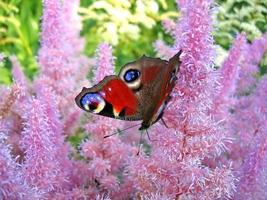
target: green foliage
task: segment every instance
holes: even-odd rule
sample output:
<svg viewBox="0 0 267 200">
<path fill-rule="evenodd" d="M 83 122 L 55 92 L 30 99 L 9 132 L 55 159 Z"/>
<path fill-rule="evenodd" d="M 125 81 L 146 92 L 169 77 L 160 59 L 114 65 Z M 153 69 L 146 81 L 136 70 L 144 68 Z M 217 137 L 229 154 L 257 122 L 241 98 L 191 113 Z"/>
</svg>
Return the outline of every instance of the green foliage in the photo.
<svg viewBox="0 0 267 200">
<path fill-rule="evenodd" d="M 159 0 L 133 0 L 129 1 L 121 0 L 81 0 L 81 4 L 80 13 L 83 20 L 83 29 L 81 34 L 86 40 L 86 46 L 85 53 L 89 56 L 93 55 L 98 44 L 104 41 L 111 43 L 114 48 L 114 56 L 117 57 L 116 64 L 117 68 L 130 61 L 138 58 L 144 54 L 148 56 L 155 56 L 155 52 L 153 48 L 152 43 L 157 39 L 162 39 L 170 43 L 170 37 L 163 32 L 161 24 L 162 19 L 178 17 L 175 1 Z M 41 0 L 32 1 L 28 0 L 0 0 L 0 52 L 7 56 L 16 55 L 21 63 L 26 74 L 31 78 L 33 77 L 38 68 L 36 60 L 39 44 L 40 18 L 42 10 Z M 263 0 L 217 0 L 218 10 L 217 19 L 218 23 L 216 23 L 217 28 L 214 32 L 214 36 L 216 41 L 221 47 L 219 51 L 221 55 L 225 55 L 231 44 L 235 36 L 239 32 L 245 32 L 250 41 L 267 31 L 267 1 Z M 0 63 L 0 83 L 11 83 L 11 78 L 10 74 L 11 66 L 10 61 L 6 58 L 5 62 Z M 267 71 L 267 58 L 265 57 L 261 63 L 263 73 Z M 222 60 L 223 56 L 220 56 L 218 63 Z"/>
<path fill-rule="evenodd" d="M 151 56 L 155 56 L 155 53 L 153 49 L 152 44 L 156 39 L 164 35 L 161 25 L 161 20 L 171 17 L 177 17 L 178 14 L 175 8 L 175 1 L 172 2 L 164 0 L 134 0 L 130 1 L 118 0 L 101 0 L 97 1 L 92 1 L 88 3 L 88 1 L 82 1 L 80 12 L 83 18 L 84 26 L 83 34 L 87 42 L 86 53 L 89 55 L 93 55 L 95 49 L 100 42 L 105 41 L 113 45 L 114 47 L 114 55 L 118 58 L 115 65 L 120 67 L 124 64 L 141 56 L 144 54 Z"/>
<path fill-rule="evenodd" d="M 265 57 L 261 60 L 260 66 L 261 68 L 260 69 L 262 70 L 260 71 L 262 75 L 263 74 L 267 73 L 267 53 L 265 53 Z"/>
<path fill-rule="evenodd" d="M 214 36 L 217 44 L 218 44 L 222 47 L 227 50 L 229 49 L 237 33 L 241 32 L 245 33 L 249 41 L 251 41 L 256 38 L 260 37 L 263 33 L 267 32 L 267 0 L 217 0 L 218 10 L 217 19 L 218 23 L 216 23 L 218 29 L 214 32 Z M 261 72 L 264 73 L 267 71 L 267 53 L 265 57 L 261 63 Z"/>
<path fill-rule="evenodd" d="M 39 20 L 41 13 L 41 1 L 19 0 L 11 0 L 7 1 L 0 1 L 0 52 L 5 54 L 7 57 L 11 55 L 16 55 L 19 60 L 24 68 L 24 70 L 29 77 L 32 77 L 37 68 L 36 58 L 36 54 L 39 46 Z M 0 69 L 1 76 L 0 83 L 9 83 L 11 79 L 10 78 L 10 62 L 7 61 Z"/>
<path fill-rule="evenodd" d="M 67 139 L 73 147 L 74 147 L 78 149 L 80 144 L 85 140 L 88 139 L 89 136 L 82 131 L 81 130 L 77 130 L 79 131 L 75 134 L 74 135 L 70 135 Z"/>
<path fill-rule="evenodd" d="M 267 31 L 267 1 L 263 0 L 217 0 L 218 10 L 217 21 L 218 19 L 217 28 L 214 34 L 216 42 L 226 49 L 229 49 L 230 45 L 231 45 L 233 40 L 237 33 L 241 32 L 245 32 L 250 42 L 255 38 L 259 37 Z"/>
<path fill-rule="evenodd" d="M 8 84 L 11 82 L 10 71 L 11 64 L 6 62 L 9 62 L 5 60 L 7 59 L 3 56 L 5 55 L 1 55 L 1 59 L 2 59 L 4 60 L 0 61 L 0 85 L 1 83 Z"/>
</svg>

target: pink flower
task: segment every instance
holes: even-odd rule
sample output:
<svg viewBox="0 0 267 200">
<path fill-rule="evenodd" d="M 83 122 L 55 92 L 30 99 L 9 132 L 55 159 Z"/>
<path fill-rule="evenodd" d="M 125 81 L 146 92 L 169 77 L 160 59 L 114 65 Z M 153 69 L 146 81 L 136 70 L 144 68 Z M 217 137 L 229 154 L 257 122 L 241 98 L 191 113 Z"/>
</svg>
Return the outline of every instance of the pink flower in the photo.
<svg viewBox="0 0 267 200">
<path fill-rule="evenodd" d="M 5 98 L 4 96 L 0 105 L 0 120 L 7 116 L 11 110 L 13 105 L 15 104 L 16 100 L 18 100 L 20 98 L 21 92 L 22 89 L 21 89 L 20 85 L 16 84 L 14 84 L 10 90 L 8 94 L 6 94 Z"/>
<path fill-rule="evenodd" d="M 65 134 L 71 134 L 70 132 L 77 125 L 79 117 L 81 114 L 81 110 L 73 102 L 78 91 L 83 87 L 85 83 L 88 84 L 86 78 L 92 63 L 93 62 L 81 55 L 84 47 L 83 39 L 79 35 L 81 28 L 81 23 L 77 11 L 79 5 L 79 1 L 66 1 L 62 2 L 58 0 L 47 0 L 43 2 L 44 12 L 42 20 L 41 47 L 39 51 L 39 62 L 41 69 L 40 76 L 35 80 L 34 85 L 35 91 L 38 91 L 40 86 L 45 85 L 50 86 L 54 93 L 55 93 L 57 104 L 59 111 L 63 118 L 65 130 Z"/>
<path fill-rule="evenodd" d="M 0 198 L 3 199 L 16 199 L 20 200 L 24 199 L 28 200 L 33 199 L 37 199 L 41 197 L 41 195 L 35 188 L 31 188 L 25 181 L 20 170 L 20 167 L 18 163 L 16 163 L 16 159 L 12 157 L 11 152 L 11 148 L 8 144 L 7 146 L 6 136 L 2 133 L 0 133 Z"/>
<path fill-rule="evenodd" d="M 219 89 L 216 84 L 218 77 L 217 73 L 213 67 L 214 52 L 211 34 L 212 29 L 210 12 L 211 12 L 212 1 L 178 1 L 181 11 L 182 16 L 177 27 L 182 36 L 179 40 L 179 46 L 182 50 L 181 60 L 181 64 L 176 87 L 174 88 L 172 100 L 169 104 L 165 112 L 163 118 L 167 120 L 168 129 L 159 123 L 149 130 L 152 139 L 150 157 L 144 155 L 134 158 L 129 162 L 129 171 L 131 176 L 134 180 L 136 190 L 141 191 L 146 195 L 158 193 L 169 199 L 179 198 L 202 199 L 230 198 L 234 190 L 234 178 L 230 167 L 211 166 L 205 165 L 204 158 L 209 158 L 213 159 L 222 154 L 225 150 L 225 142 L 227 141 L 223 129 L 223 125 L 220 121 L 216 121 L 210 112 L 212 108 L 214 95 L 218 93 Z M 173 49 L 179 48 L 174 46 Z"/>
<path fill-rule="evenodd" d="M 213 111 L 220 115 L 221 119 L 227 117 L 227 113 L 229 113 L 228 109 L 233 105 L 234 98 L 233 95 L 235 94 L 240 71 L 241 63 L 242 59 L 244 59 L 244 52 L 246 45 L 246 40 L 245 36 L 240 34 L 236 38 L 229 52 L 228 56 L 224 62 L 219 70 L 220 76 L 220 88 L 221 86 L 219 93 L 216 95 L 214 105 Z"/>
<path fill-rule="evenodd" d="M 267 79 L 266 74 L 261 80 L 254 94 L 249 97 L 243 97 L 244 99 L 247 98 L 249 103 L 244 107 L 236 107 L 236 113 L 233 117 L 235 128 L 234 130 L 238 128 L 238 133 L 239 139 L 238 143 L 246 153 L 239 156 L 239 160 L 241 158 L 243 162 L 240 164 L 239 173 L 240 178 L 235 199 L 243 199 L 246 195 L 246 198 L 251 199 L 256 197 L 259 199 L 263 199 L 267 197 L 266 189 L 264 184 L 265 176 L 265 170 L 267 166 L 266 158 L 267 152 L 267 139 L 266 135 L 267 127 L 266 121 L 267 117 L 267 104 L 265 100 L 267 96 Z M 232 150 L 235 151 L 234 146 Z"/>
<path fill-rule="evenodd" d="M 250 93 L 255 87 L 257 83 L 257 79 L 256 76 L 259 71 L 259 67 L 258 66 L 262 57 L 267 50 L 267 34 L 264 34 L 261 38 L 257 39 L 254 40 L 251 45 L 247 45 L 245 50 L 243 62 L 242 60 L 242 67 L 240 73 L 240 77 L 237 83 L 237 94 L 242 95 Z"/>
<path fill-rule="evenodd" d="M 28 88 L 29 87 L 27 79 L 24 74 L 18 61 L 16 57 L 14 56 L 13 56 L 9 59 L 11 59 L 12 65 L 12 74 L 14 81 L 15 82 L 21 86 L 23 90 L 24 95 Z"/>
<path fill-rule="evenodd" d="M 23 133 L 22 132 L 23 137 L 21 141 L 21 146 L 25 153 L 25 161 L 22 166 L 22 172 L 25 179 L 30 186 L 36 187 L 41 191 L 46 193 L 51 191 L 60 190 L 64 188 L 68 181 L 68 177 L 66 169 L 64 169 L 62 161 L 66 155 L 62 151 L 62 144 L 57 142 L 58 138 L 57 133 L 54 132 L 56 128 L 51 125 L 50 120 L 52 120 L 48 114 L 44 104 L 38 99 L 32 99 L 29 104 L 25 106 L 25 113 L 23 117 L 25 121 L 25 126 Z"/>
<path fill-rule="evenodd" d="M 94 82 L 96 83 L 100 81 L 106 76 L 114 74 L 114 58 L 112 54 L 112 47 L 109 45 L 105 43 L 103 43 L 99 45 L 97 50 L 96 52 L 97 56 L 97 60 L 96 62 L 97 66 L 95 71 Z"/>
<path fill-rule="evenodd" d="M 130 156 L 133 152 L 132 147 L 121 142 L 120 138 L 116 135 L 106 138 L 104 136 L 112 134 L 121 129 L 123 124 L 118 120 L 110 118 L 104 118 L 101 116 L 92 115 L 90 121 L 85 126 L 86 131 L 91 135 L 90 140 L 84 142 L 81 146 L 83 156 L 89 160 L 89 170 L 91 171 L 92 177 L 87 177 L 94 179 L 90 182 L 96 182 L 92 188 L 100 194 L 109 194 L 109 196 L 118 199 L 124 199 L 129 197 L 129 193 L 133 190 L 132 186 L 128 184 L 122 184 L 127 177 L 124 175 L 127 162 L 130 158 Z M 102 80 L 106 76 L 114 74 L 114 58 L 112 54 L 112 47 L 105 43 L 99 45 L 97 52 L 97 57 L 96 62 L 94 82 L 96 83 Z M 122 183 L 118 179 L 117 175 L 121 175 Z M 128 193 L 122 194 L 121 191 L 127 191 Z"/>
<path fill-rule="evenodd" d="M 166 45 L 163 41 L 159 40 L 155 42 L 154 45 L 155 48 L 157 52 L 160 56 L 161 57 L 164 59 L 168 60 L 169 59 L 173 56 L 174 56 L 177 51 L 173 49 L 173 48 Z"/>
</svg>

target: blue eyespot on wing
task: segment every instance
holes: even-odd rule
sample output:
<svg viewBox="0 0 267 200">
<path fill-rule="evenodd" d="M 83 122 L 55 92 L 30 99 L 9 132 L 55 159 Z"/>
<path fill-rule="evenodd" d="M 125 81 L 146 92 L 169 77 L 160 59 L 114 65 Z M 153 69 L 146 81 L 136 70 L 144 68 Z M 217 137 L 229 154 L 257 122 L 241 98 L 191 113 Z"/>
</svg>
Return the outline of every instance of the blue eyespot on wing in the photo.
<svg viewBox="0 0 267 200">
<path fill-rule="evenodd" d="M 88 111 L 94 112 L 95 113 L 99 113 L 102 109 L 103 111 L 104 105 L 105 107 L 105 102 L 101 95 L 97 93 L 86 93 L 81 99 L 80 103 L 83 108 Z"/>
<path fill-rule="evenodd" d="M 140 77 L 140 73 L 141 74 L 139 70 L 135 69 L 131 69 L 127 71 L 126 72 L 124 76 L 124 80 L 129 83 L 130 82 L 132 82 L 136 80 Z"/>
</svg>

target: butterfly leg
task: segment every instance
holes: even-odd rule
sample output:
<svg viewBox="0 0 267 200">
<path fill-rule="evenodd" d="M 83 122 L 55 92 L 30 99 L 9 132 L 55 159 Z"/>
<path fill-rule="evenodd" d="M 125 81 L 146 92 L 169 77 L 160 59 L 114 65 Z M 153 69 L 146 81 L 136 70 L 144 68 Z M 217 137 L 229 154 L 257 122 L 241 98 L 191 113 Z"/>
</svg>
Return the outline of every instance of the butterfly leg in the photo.
<svg viewBox="0 0 267 200">
<path fill-rule="evenodd" d="M 124 129 L 118 131 L 108 135 L 105 135 L 104 138 L 107 138 L 114 135 L 122 133 L 124 131 L 132 128 L 140 125 L 141 124 L 137 124 L 133 125 Z"/>
<path fill-rule="evenodd" d="M 162 117 L 161 120 L 162 122 L 166 128 L 169 128 L 164 119 Z"/>
<path fill-rule="evenodd" d="M 145 129 L 147 136 L 149 140 L 150 142 L 151 140 L 150 135 L 149 134 L 147 130 L 148 129 Z"/>
<path fill-rule="evenodd" d="M 154 139 L 152 140 L 147 129 L 145 129 L 146 131 L 147 136 L 149 140 L 149 141 L 153 142 L 154 141 L 158 141 Z"/>
<path fill-rule="evenodd" d="M 106 135 L 102 138 L 107 138 L 120 133 L 122 131 L 118 131 L 111 134 L 107 135 Z"/>
<path fill-rule="evenodd" d="M 140 136 L 138 149 L 137 156 L 140 154 L 141 147 L 143 135 L 143 131 L 141 131 L 141 136 Z"/>
</svg>

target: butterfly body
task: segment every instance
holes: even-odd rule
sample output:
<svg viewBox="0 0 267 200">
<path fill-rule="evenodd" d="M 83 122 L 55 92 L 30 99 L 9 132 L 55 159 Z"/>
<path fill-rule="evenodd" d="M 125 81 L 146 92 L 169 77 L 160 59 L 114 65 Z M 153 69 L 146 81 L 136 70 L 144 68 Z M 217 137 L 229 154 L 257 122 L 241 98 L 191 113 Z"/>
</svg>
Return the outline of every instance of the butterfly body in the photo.
<svg viewBox="0 0 267 200">
<path fill-rule="evenodd" d="M 168 61 L 162 60 L 158 58 L 151 58 L 144 56 L 138 60 L 127 64 L 122 68 L 118 76 L 115 75 L 107 76 L 96 85 L 90 88 L 84 88 L 75 99 L 78 106 L 86 111 L 105 116 L 125 120 L 143 120 L 143 121 L 139 130 L 146 129 L 159 120 L 162 116 L 165 108 L 170 98 L 170 94 L 175 84 L 176 79 L 176 75 L 179 69 L 180 62 L 179 58 L 181 51 Z"/>
</svg>

